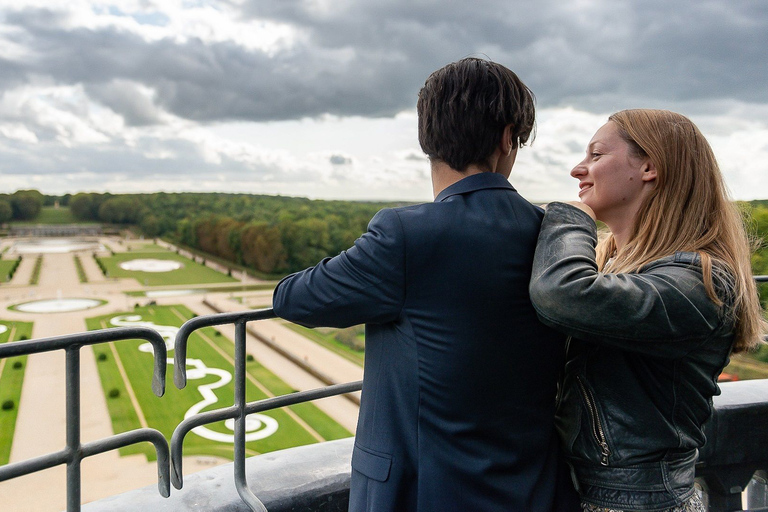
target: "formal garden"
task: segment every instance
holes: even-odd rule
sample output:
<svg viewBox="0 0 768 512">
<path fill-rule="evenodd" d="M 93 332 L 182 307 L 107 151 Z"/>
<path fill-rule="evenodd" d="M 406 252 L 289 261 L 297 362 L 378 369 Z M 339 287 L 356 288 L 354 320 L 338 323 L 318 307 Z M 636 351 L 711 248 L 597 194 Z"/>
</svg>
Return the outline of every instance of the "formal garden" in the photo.
<svg viewBox="0 0 768 512">
<path fill-rule="evenodd" d="M 188 385 L 180 391 L 173 384 L 173 358 L 172 341 L 179 326 L 194 315 L 187 307 L 177 305 L 136 307 L 133 311 L 90 318 L 87 323 L 89 329 L 129 326 L 145 326 L 158 330 L 167 340 L 169 353 L 166 394 L 160 399 L 153 394 L 151 388 L 153 357 L 149 344 L 136 339 L 94 346 L 94 353 L 115 433 L 147 426 L 158 429 L 169 439 L 175 427 L 188 415 L 232 405 L 234 393 L 232 378 L 234 357 L 234 343 L 215 328 L 205 328 L 193 334 L 188 347 Z M 263 453 L 290 447 L 352 436 L 351 434 L 313 404 L 307 403 L 249 416 L 247 423 L 246 447 L 249 454 Z M 185 440 L 185 455 L 210 455 L 232 459 L 233 422 L 220 422 L 195 429 Z M 251 401 L 295 392 L 292 388 L 249 356 L 247 360 L 247 400 Z M 143 444 L 122 448 L 122 454 L 144 453 L 150 461 L 155 458 L 152 446 Z"/>
<path fill-rule="evenodd" d="M 105 275 L 111 278 L 133 278 L 140 284 L 146 286 L 161 286 L 195 284 L 234 283 L 237 279 L 217 271 L 202 264 L 156 245 L 149 247 L 145 246 L 138 250 L 115 253 L 111 256 L 94 256 Z"/>
</svg>

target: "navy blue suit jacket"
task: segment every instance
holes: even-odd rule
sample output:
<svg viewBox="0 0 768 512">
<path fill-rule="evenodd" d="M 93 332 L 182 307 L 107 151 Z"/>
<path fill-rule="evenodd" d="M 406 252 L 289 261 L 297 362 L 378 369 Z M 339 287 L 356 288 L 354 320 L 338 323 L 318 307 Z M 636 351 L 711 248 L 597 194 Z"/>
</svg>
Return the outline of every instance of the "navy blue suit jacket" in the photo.
<svg viewBox="0 0 768 512">
<path fill-rule="evenodd" d="M 343 327 L 366 323 L 366 350 L 362 399 L 352 463 L 350 511 L 538 511 L 563 510 L 573 505 L 569 480 L 558 480 L 559 463 L 558 444 L 553 425 L 557 378 L 564 362 L 564 339 L 540 323 L 527 295 L 533 255 L 543 211 L 524 200 L 502 175 L 482 172 L 465 178 L 442 191 L 433 203 L 382 210 L 371 220 L 367 232 L 347 251 L 282 280 L 274 292 L 274 311 L 281 317 L 308 326 Z"/>
</svg>

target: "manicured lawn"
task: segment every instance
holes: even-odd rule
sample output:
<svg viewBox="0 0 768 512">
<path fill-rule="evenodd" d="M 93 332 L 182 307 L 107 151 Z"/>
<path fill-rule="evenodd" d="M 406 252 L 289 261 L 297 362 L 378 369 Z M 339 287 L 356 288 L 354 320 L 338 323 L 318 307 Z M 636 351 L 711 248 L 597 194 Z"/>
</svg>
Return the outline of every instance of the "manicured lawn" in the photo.
<svg viewBox="0 0 768 512">
<path fill-rule="evenodd" d="M 35 219 L 28 221 L 16 221 L 12 222 L 12 225 L 23 225 L 46 224 L 98 224 L 95 222 L 85 222 L 75 218 L 68 207 L 61 207 L 57 209 L 54 207 L 43 207 L 41 210 L 39 215 Z"/>
<path fill-rule="evenodd" d="M 136 251 L 117 253 L 113 256 L 99 258 L 107 270 L 108 277 L 133 278 L 145 286 L 218 283 L 236 282 L 237 280 L 191 260 L 171 252 L 151 252 L 143 253 Z M 182 264 L 181 268 L 165 272 L 149 272 L 125 270 L 119 267 L 120 263 L 135 259 L 150 259 L 178 261 Z"/>
<path fill-rule="evenodd" d="M 177 390 L 173 384 L 173 365 L 169 364 L 165 397 L 158 398 L 151 392 L 151 375 L 153 367 L 153 357 L 150 352 L 139 352 L 140 341 L 130 340 L 114 343 L 113 347 L 118 354 L 148 425 L 159 430 L 169 439 L 174 429 L 182 420 L 186 412 L 204 399 L 200 386 L 213 385 L 211 390 L 219 401 L 204 407 L 203 411 L 229 406 L 233 403 L 234 385 L 232 381 L 220 387 L 215 387 L 226 373 L 232 374 L 233 343 L 213 328 L 207 328 L 193 334 L 188 347 L 188 364 L 194 359 L 199 360 L 196 367 L 203 370 L 195 379 L 190 365 L 188 385 L 184 390 Z M 296 415 L 325 440 L 344 438 L 352 435 L 312 404 L 303 404 L 286 409 L 270 411 L 264 414 L 278 421 L 278 431 L 267 437 L 245 443 L 248 453 L 255 454 L 318 442 L 316 438 L 296 420 Z M 139 417 L 129 397 L 128 391 L 118 369 L 112 348 L 106 344 L 93 347 L 115 432 L 120 432 L 141 427 Z M 246 366 L 253 380 L 247 380 L 247 399 L 251 401 L 292 392 L 290 387 L 256 361 L 249 361 Z M 165 326 L 180 326 L 184 320 L 192 317 L 191 311 L 182 306 L 149 306 L 135 309 L 130 315 L 140 315 L 142 321 Z M 233 458 L 233 446 L 231 442 L 212 440 L 193 432 L 186 437 L 184 455 L 212 455 Z M 152 446 L 143 444 L 124 448 L 120 453 L 144 453 L 151 461 L 155 458 Z M 113 314 L 88 320 L 89 329 L 112 327 L 110 320 L 118 315 Z M 231 435 L 232 431 L 221 422 L 207 426 L 211 431 Z M 110 398 L 110 392 L 117 389 L 118 397 Z M 173 358 L 173 350 L 169 351 L 169 363 Z"/>
<path fill-rule="evenodd" d="M 330 350 L 363 367 L 365 352 L 356 350 L 340 342 L 335 337 L 335 333 L 339 330 L 330 328 L 324 329 L 311 329 L 289 322 L 284 322 L 285 326 L 312 340 Z"/>
<path fill-rule="evenodd" d="M 27 356 L 19 356 L 0 360 L 0 465 L 6 465 L 9 461 L 11 448 L 17 416 L 22 384 L 26 367 Z M 0 321 L 0 325 L 4 326 L 8 329 L 0 335 L 0 343 L 31 338 L 32 323 L 20 322 Z M 13 407 L 6 409 L 1 406 L 9 401 L 13 401 Z"/>
<path fill-rule="evenodd" d="M 17 260 L 16 259 L 8 260 L 4 259 L 0 261 L 0 282 L 4 282 L 7 281 L 8 276 L 11 270 L 16 264 Z"/>
<path fill-rule="evenodd" d="M 145 243 L 143 244 L 134 243 L 130 244 L 127 244 L 126 247 L 129 252 L 161 252 L 170 253 L 171 251 L 164 247 L 157 245 L 153 243 Z"/>
</svg>

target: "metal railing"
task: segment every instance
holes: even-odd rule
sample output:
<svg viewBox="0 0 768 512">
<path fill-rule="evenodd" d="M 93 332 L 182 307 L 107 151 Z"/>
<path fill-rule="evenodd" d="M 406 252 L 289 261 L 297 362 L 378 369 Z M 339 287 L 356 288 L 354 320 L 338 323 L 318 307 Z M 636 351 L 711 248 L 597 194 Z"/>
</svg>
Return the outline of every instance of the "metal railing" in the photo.
<svg viewBox="0 0 768 512">
<path fill-rule="evenodd" d="M 144 441 L 153 442 L 157 455 L 159 493 L 166 498 L 170 495 L 170 483 L 178 490 L 183 487 L 182 459 L 184 438 L 193 428 L 223 420 L 234 419 L 234 473 L 237 492 L 252 511 L 266 512 L 264 505 L 249 489 L 245 473 L 245 418 L 250 414 L 362 390 L 362 380 L 246 403 L 246 323 L 276 317 L 271 309 L 260 310 L 232 313 L 224 313 L 193 318 L 182 325 L 176 336 L 174 362 L 174 382 L 179 389 L 184 389 L 187 379 L 186 358 L 189 336 L 200 328 L 229 324 L 235 324 L 235 343 L 234 374 L 235 395 L 234 405 L 197 414 L 182 421 L 173 432 L 170 445 L 158 430 L 150 428 L 136 429 L 85 444 L 80 443 L 80 347 L 124 340 L 146 340 L 152 344 L 154 354 L 153 391 L 159 398 L 165 393 L 167 350 L 164 338 L 156 331 L 146 327 L 124 328 L 113 328 L 69 335 L 0 344 L 0 359 L 9 357 L 61 350 L 66 352 L 66 447 L 61 451 L 6 465 L 0 467 L 0 482 L 44 470 L 62 464 L 67 464 L 67 512 L 80 512 L 82 486 L 80 470 L 81 459 Z"/>
<path fill-rule="evenodd" d="M 276 318 L 271 309 L 233 313 L 223 313 L 194 318 L 184 323 L 177 334 L 174 347 L 174 382 L 179 389 L 183 389 L 187 384 L 186 365 L 187 344 L 191 334 L 201 328 L 227 324 L 235 324 L 235 349 L 234 368 L 235 398 L 233 406 L 197 414 L 186 419 L 179 424 L 174 431 L 171 440 L 172 466 L 172 482 L 175 488 L 181 489 L 183 484 L 182 465 L 182 449 L 184 437 L 195 427 L 228 419 L 235 419 L 234 442 L 234 475 L 237 492 L 252 511 L 267 512 L 265 507 L 249 488 L 245 473 L 245 422 L 247 415 L 336 395 L 362 390 L 362 381 L 335 385 L 315 390 L 299 392 L 249 403 L 246 402 L 246 322 Z"/>
<path fill-rule="evenodd" d="M 165 341 L 158 332 L 146 327 L 110 329 L 32 340 L 0 344 L 0 359 L 10 357 L 62 350 L 65 351 L 66 409 L 66 447 L 60 451 L 0 467 L 0 482 L 47 469 L 66 463 L 67 512 L 80 511 L 81 491 L 81 461 L 85 458 L 133 444 L 146 441 L 153 443 L 157 456 L 159 494 L 167 498 L 170 494 L 169 450 L 167 441 L 158 430 L 147 428 L 133 430 L 81 445 L 80 432 L 80 349 L 84 346 L 125 340 L 142 339 L 151 343 L 154 354 L 153 391 L 159 397 L 164 394 L 167 356 Z"/>
<path fill-rule="evenodd" d="M 362 381 L 337 385 L 246 403 L 246 323 L 276 317 L 271 309 L 201 316 L 189 320 L 182 325 L 175 339 L 174 382 L 182 390 L 187 382 L 186 364 L 188 339 L 194 331 L 206 327 L 235 324 L 235 355 L 234 362 L 235 398 L 232 406 L 197 414 L 182 421 L 173 432 L 170 447 L 161 433 L 155 429 L 141 428 L 82 445 L 80 441 L 80 347 L 130 339 L 141 339 L 151 342 L 154 352 L 154 369 L 152 387 L 157 397 L 164 394 L 167 351 L 165 342 L 159 333 L 149 328 L 116 328 L 41 339 L 0 344 L 0 358 L 62 350 L 66 352 L 66 414 L 67 446 L 58 452 L 0 467 L 0 482 L 63 464 L 67 464 L 67 512 L 80 511 L 81 486 L 80 465 L 83 458 L 144 441 L 152 442 L 157 453 L 158 487 L 161 496 L 169 498 L 171 482 L 177 490 L 183 487 L 182 458 L 183 442 L 186 435 L 196 427 L 227 419 L 235 419 L 234 444 L 234 476 L 237 493 L 251 511 L 265 512 L 266 508 L 249 488 L 245 468 L 245 421 L 249 414 L 361 390 Z M 719 443 L 708 443 L 702 452 L 709 458 L 700 465 L 701 480 L 707 484 L 711 510 L 740 510 L 738 494 L 755 471 L 768 469 L 768 455 L 743 444 L 756 443 L 762 447 L 768 446 L 765 436 L 751 431 L 734 436 L 738 426 L 753 427 L 757 423 L 762 430 L 768 422 L 768 392 L 756 401 L 747 401 L 743 407 L 726 409 L 724 414 L 716 409 L 715 420 L 708 427 L 710 439 L 720 439 Z M 738 449 L 742 458 L 737 461 L 729 454 L 725 454 L 728 445 L 739 439 L 743 440 Z M 768 283 L 768 276 L 757 276 L 756 281 Z"/>
</svg>

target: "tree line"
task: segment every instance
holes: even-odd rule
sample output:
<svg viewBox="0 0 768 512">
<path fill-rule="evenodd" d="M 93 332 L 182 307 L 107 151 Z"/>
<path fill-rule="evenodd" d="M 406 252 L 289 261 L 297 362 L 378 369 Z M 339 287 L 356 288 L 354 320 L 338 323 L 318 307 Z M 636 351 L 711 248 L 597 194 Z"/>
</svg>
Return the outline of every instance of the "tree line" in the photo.
<svg viewBox="0 0 768 512">
<path fill-rule="evenodd" d="M 82 193 L 60 196 L 43 195 L 38 190 L 20 190 L 11 194 L 0 194 L 0 223 L 15 220 L 34 220 L 43 207 L 57 203 L 69 207 L 73 215 L 80 220 L 135 226 L 147 237 L 160 237 L 213 255 L 236 264 L 245 266 L 266 274 L 279 274 L 299 270 L 316 263 L 324 257 L 334 255 L 347 248 L 365 231 L 368 222 L 379 209 L 404 203 L 312 200 L 304 198 L 245 194 L 208 193 L 170 193 L 136 194 Z M 768 199 L 739 203 L 749 232 L 756 242 L 752 258 L 754 274 L 768 275 Z"/>
<path fill-rule="evenodd" d="M 299 270 L 316 263 L 325 256 L 334 255 L 351 246 L 364 231 L 373 215 L 382 208 L 404 203 L 310 200 L 305 198 L 242 194 L 208 193 L 162 193 L 122 195 L 83 193 L 73 195 L 68 202 L 71 212 L 77 219 L 115 224 L 136 225 L 146 237 L 162 237 L 170 241 L 208 253 L 230 262 L 254 269 L 264 274 L 279 274 Z"/>
<path fill-rule="evenodd" d="M 46 203 L 46 196 L 36 190 L 19 190 L 11 194 L 0 194 L 0 224 L 14 220 L 22 221 L 35 219 L 39 214 L 42 208 Z"/>
</svg>

